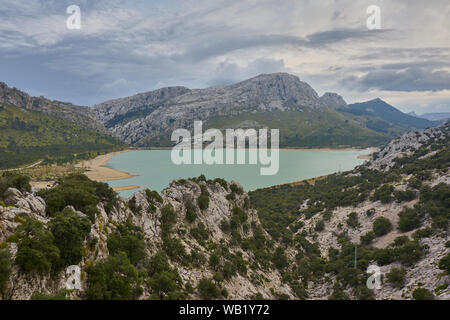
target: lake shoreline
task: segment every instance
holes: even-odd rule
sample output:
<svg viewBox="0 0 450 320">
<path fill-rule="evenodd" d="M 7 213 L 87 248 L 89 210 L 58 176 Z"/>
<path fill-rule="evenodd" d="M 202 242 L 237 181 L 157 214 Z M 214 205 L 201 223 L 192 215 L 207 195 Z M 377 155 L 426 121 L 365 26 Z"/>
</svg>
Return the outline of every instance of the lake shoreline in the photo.
<svg viewBox="0 0 450 320">
<path fill-rule="evenodd" d="M 132 151 L 147 150 L 171 150 L 172 148 L 166 147 L 162 148 L 135 148 L 118 151 L 105 154 L 90 160 L 83 161 L 77 164 L 77 166 L 86 169 L 85 174 L 92 180 L 104 182 L 110 181 L 123 180 L 138 176 L 127 172 L 108 167 L 107 166 L 112 157 L 116 155 Z M 327 151 L 331 152 L 348 151 L 361 151 L 370 149 L 370 154 L 358 155 L 357 158 L 366 160 L 370 159 L 372 154 L 380 149 L 375 147 L 363 148 L 295 148 L 288 148 L 279 148 L 279 150 L 288 151 Z M 141 186 L 131 185 L 133 186 L 126 185 L 122 186 L 117 186 L 113 188 L 118 191 L 138 189 Z M 301 180 L 293 182 L 300 182 Z"/>
<path fill-rule="evenodd" d="M 94 159 L 88 160 L 83 161 L 77 164 L 77 166 L 86 170 L 85 175 L 90 179 L 96 181 L 104 182 L 111 181 L 128 179 L 137 176 L 137 175 L 111 168 L 106 166 L 112 157 L 119 154 L 130 152 L 136 149 L 127 149 L 125 150 L 113 152 L 98 156 Z"/>
</svg>

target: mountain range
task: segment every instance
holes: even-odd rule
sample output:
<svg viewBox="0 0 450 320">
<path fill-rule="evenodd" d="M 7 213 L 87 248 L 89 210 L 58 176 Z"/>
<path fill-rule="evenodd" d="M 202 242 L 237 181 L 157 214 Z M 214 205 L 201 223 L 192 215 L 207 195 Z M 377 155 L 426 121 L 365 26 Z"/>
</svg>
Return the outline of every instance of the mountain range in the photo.
<svg viewBox="0 0 450 320">
<path fill-rule="evenodd" d="M 103 146 L 94 150 L 117 148 L 119 144 L 111 136 L 126 144 L 137 147 L 170 147 L 174 144 L 170 139 L 172 131 L 180 127 L 192 130 L 194 120 L 203 120 L 203 129 L 216 128 L 223 130 L 227 128 L 278 128 L 280 132 L 280 147 L 365 147 L 384 144 L 394 137 L 412 129 L 421 129 L 435 126 L 438 122 L 428 120 L 405 114 L 380 99 L 373 100 L 361 103 L 349 104 L 337 93 L 328 92 L 321 96 L 308 84 L 302 81 L 296 76 L 285 73 L 274 73 L 261 75 L 235 84 L 223 86 L 215 86 L 203 89 L 191 89 L 181 86 L 163 88 L 101 103 L 91 108 L 29 95 L 15 88 L 10 88 L 4 83 L 0 83 L 0 104 L 3 108 L 2 116 L 5 122 L 0 129 L 0 148 L 7 151 L 8 146 L 43 147 L 40 143 L 43 132 L 47 132 L 55 137 L 66 136 L 74 137 L 78 144 L 87 145 L 87 140 L 94 146 L 97 142 Z M 33 117 L 33 126 L 40 129 L 34 134 L 35 140 L 22 137 L 29 129 L 17 127 L 13 135 L 10 127 L 17 117 L 17 111 L 5 113 L 6 106 L 10 112 L 14 108 L 20 110 L 20 119 L 24 122 Z M 62 131 L 56 126 L 49 127 L 45 121 L 56 121 L 65 125 Z M 14 157 L 21 164 L 37 160 L 19 157 Z M 63 151 L 51 155 L 64 156 L 70 151 Z M 78 129 L 86 130 L 86 135 L 75 134 Z M 39 159 L 46 153 L 44 147 L 39 154 Z M 79 152 L 85 148 L 74 148 L 74 153 Z M 98 142 L 102 139 L 109 140 L 106 144 Z M 9 149 L 10 155 L 15 151 Z"/>
<path fill-rule="evenodd" d="M 419 115 L 414 112 L 409 112 L 408 115 L 414 116 L 414 117 L 426 119 L 432 121 L 441 121 L 445 122 L 446 120 L 450 119 L 450 112 L 444 112 L 430 113 L 426 113 Z"/>
<path fill-rule="evenodd" d="M 413 128 L 425 128 L 435 126 L 434 122 L 407 115 L 379 99 L 372 100 L 361 104 L 348 105 L 339 94 L 328 92 L 321 96 L 309 85 L 293 75 L 282 73 L 260 75 L 229 86 L 216 86 L 204 89 L 190 89 L 183 87 L 171 87 L 139 94 L 129 97 L 107 101 L 93 107 L 98 120 L 102 122 L 112 135 L 129 144 L 141 147 L 166 147 L 174 144 L 170 140 L 170 133 L 177 128 L 192 129 L 194 120 L 203 120 L 205 128 L 260 128 L 267 127 L 280 129 L 280 146 L 285 147 L 331 147 L 376 145 L 387 141 L 391 138 Z"/>
</svg>

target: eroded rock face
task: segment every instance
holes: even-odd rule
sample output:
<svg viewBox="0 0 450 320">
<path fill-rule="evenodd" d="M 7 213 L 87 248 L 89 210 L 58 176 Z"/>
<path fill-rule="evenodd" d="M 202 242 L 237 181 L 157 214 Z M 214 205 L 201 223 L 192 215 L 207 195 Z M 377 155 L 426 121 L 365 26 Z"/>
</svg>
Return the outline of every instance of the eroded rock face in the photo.
<svg viewBox="0 0 450 320">
<path fill-rule="evenodd" d="M 394 160 L 401 157 L 408 156 L 428 142 L 433 139 L 444 139 L 449 130 L 449 124 L 448 123 L 439 127 L 416 131 L 409 132 L 393 140 L 389 143 L 377 153 L 376 159 L 372 160 L 368 165 L 368 168 L 373 169 L 386 171 L 393 167 L 395 163 Z M 431 156 L 433 152 L 431 152 L 426 156 Z"/>
<path fill-rule="evenodd" d="M 83 270 L 90 264 L 105 258 L 109 255 L 107 244 L 108 235 L 115 231 L 118 225 L 130 219 L 137 226 L 142 227 L 147 245 L 147 251 L 150 256 L 160 249 L 162 244 L 161 233 L 161 211 L 165 206 L 172 205 L 177 215 L 173 237 L 180 239 L 187 253 L 191 252 L 194 248 L 204 254 L 207 262 L 211 252 L 201 245 L 190 235 L 189 230 L 200 223 L 204 225 L 211 239 L 215 242 L 230 243 L 231 235 L 221 230 L 220 223 L 224 220 L 229 221 L 232 215 L 234 206 L 246 207 L 248 203 L 248 193 L 236 194 L 233 200 L 226 199 L 231 192 L 229 184 L 225 186 L 221 184 L 202 181 L 180 180 L 172 182 L 170 186 L 161 193 L 162 202 L 150 201 L 145 191 L 139 191 L 133 195 L 136 205 L 134 211 L 130 210 L 128 203 L 129 199 L 122 199 L 107 213 L 102 202 L 97 205 L 98 214 L 85 241 L 85 245 L 94 241 L 95 247 L 87 250 L 82 260 L 78 266 Z M 274 294 L 284 294 L 289 297 L 294 298 L 291 288 L 281 281 L 281 276 L 278 271 L 249 270 L 247 276 L 238 275 L 223 284 L 230 296 L 236 299 L 246 299 L 259 292 L 266 298 L 275 298 Z M 8 194 L 15 206 L 0 207 L 0 243 L 5 242 L 7 237 L 14 235 L 23 218 L 30 217 L 38 220 L 47 225 L 52 218 L 45 216 L 45 201 L 32 194 L 23 194 L 17 190 L 11 189 Z M 63 270 L 55 276 L 40 276 L 21 272 L 18 266 L 14 264 L 8 287 L 7 297 L 11 299 L 29 299 L 34 292 L 55 293 L 65 288 L 68 277 Z M 214 274 L 206 265 L 199 268 L 187 267 L 172 261 L 171 263 L 179 270 L 180 275 L 184 282 L 189 282 L 195 287 L 203 277 L 211 278 Z M 201 211 L 197 204 L 197 200 L 201 193 L 201 185 L 209 192 L 209 204 L 207 209 Z M 186 218 L 186 205 L 188 201 L 196 207 L 197 217 L 195 223 L 188 222 Z M 253 257 L 247 252 L 243 251 L 238 247 L 229 246 L 230 253 L 236 253 L 241 252 L 244 260 L 249 262 L 253 261 Z M 247 208 L 248 222 L 257 225 L 261 225 L 255 211 Z M 12 261 L 17 256 L 18 243 L 8 243 L 8 248 L 12 255 Z M 84 278 L 81 291 L 72 292 L 72 297 L 82 298 L 87 282 Z M 149 293 L 146 288 L 141 298 L 149 297 Z M 80 212 L 69 206 L 75 212 L 80 216 L 85 217 L 84 213 Z M 264 278 L 266 282 L 256 282 L 254 278 Z M 249 229 L 244 236 L 251 236 L 253 231 Z M 195 293 L 189 298 L 198 298 Z"/>
<path fill-rule="evenodd" d="M 343 98 L 343 97 L 335 93 L 326 92 L 323 96 L 320 97 L 321 102 L 329 107 L 333 109 L 337 109 L 349 107 L 348 106 L 346 102 Z"/>
<path fill-rule="evenodd" d="M 113 135 L 128 143 L 138 145 L 145 145 L 148 141 L 160 138 L 164 134 L 178 128 L 192 129 L 194 120 L 201 120 L 205 121 L 215 116 L 233 116 L 248 112 L 279 110 L 283 111 L 293 108 L 298 111 L 304 108 L 319 109 L 325 106 L 313 88 L 295 76 L 284 73 L 275 73 L 273 74 L 264 74 L 236 84 L 227 86 L 218 86 L 192 90 L 182 87 L 171 87 L 140 94 L 126 98 L 113 100 L 94 106 L 97 117 L 101 120 Z M 259 127 L 259 123 L 252 123 L 250 127 Z"/>
<path fill-rule="evenodd" d="M 14 188 L 8 188 L 5 192 L 3 196 L 5 200 L 4 202 L 7 204 L 13 205 L 17 203 L 18 201 L 22 199 L 23 196 L 21 192 L 18 190 Z"/>
</svg>

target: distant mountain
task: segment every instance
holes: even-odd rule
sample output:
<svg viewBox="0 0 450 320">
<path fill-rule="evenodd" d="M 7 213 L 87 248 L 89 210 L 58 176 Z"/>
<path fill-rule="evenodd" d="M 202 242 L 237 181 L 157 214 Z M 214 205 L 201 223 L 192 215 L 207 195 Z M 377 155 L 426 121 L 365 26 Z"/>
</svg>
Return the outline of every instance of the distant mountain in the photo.
<svg viewBox="0 0 450 320">
<path fill-rule="evenodd" d="M 295 76 L 284 73 L 264 74 L 229 86 L 216 86 L 204 89 L 189 89 L 182 87 L 165 88 L 121 99 L 112 100 L 94 106 L 96 116 L 108 129 L 113 135 L 130 144 L 137 146 L 171 146 L 170 135 L 175 128 L 192 129 L 194 120 L 204 120 L 204 130 L 211 128 L 260 128 L 267 127 L 280 129 L 280 145 L 292 147 L 364 146 L 377 144 L 388 140 L 386 135 L 367 128 L 334 109 L 346 106 L 345 100 L 336 94 L 328 93 L 320 98 L 313 88 Z"/>
<path fill-rule="evenodd" d="M 445 121 L 449 119 L 450 119 L 450 112 L 445 112 L 441 113 L 426 113 L 419 116 L 422 118 L 427 119 L 431 121 Z"/>
<path fill-rule="evenodd" d="M 42 97 L 33 97 L 26 93 L 16 88 L 10 88 L 6 83 L 0 82 L 0 103 L 6 105 L 15 106 L 19 108 L 40 112 L 63 120 L 81 126 L 102 131 L 106 130 L 104 127 L 95 117 L 95 115 L 92 109 L 86 106 L 78 106 L 71 103 L 51 100 Z"/>
<path fill-rule="evenodd" d="M 413 129 L 422 129 L 437 126 L 436 122 L 431 121 L 403 113 L 391 105 L 378 98 L 366 102 L 349 104 L 347 108 L 340 108 L 339 111 L 353 118 L 353 120 L 357 121 L 368 128 L 381 133 L 387 134 L 393 137 Z"/>
<path fill-rule="evenodd" d="M 322 96 L 320 97 L 320 101 L 324 104 L 333 109 L 345 108 L 349 107 L 344 99 L 342 99 L 344 98 L 336 93 L 334 93 L 327 92 Z"/>
<path fill-rule="evenodd" d="M 67 103 L 49 100 L 42 97 L 38 98 L 32 97 L 16 88 L 12 89 L 0 82 L 0 169 L 18 167 L 36 162 L 43 159 L 60 159 L 70 160 L 76 155 L 85 157 L 102 152 L 116 150 L 124 147 L 124 144 L 107 134 L 106 130 L 102 124 L 95 119 L 95 115 L 89 107 L 80 107 Z"/>
</svg>

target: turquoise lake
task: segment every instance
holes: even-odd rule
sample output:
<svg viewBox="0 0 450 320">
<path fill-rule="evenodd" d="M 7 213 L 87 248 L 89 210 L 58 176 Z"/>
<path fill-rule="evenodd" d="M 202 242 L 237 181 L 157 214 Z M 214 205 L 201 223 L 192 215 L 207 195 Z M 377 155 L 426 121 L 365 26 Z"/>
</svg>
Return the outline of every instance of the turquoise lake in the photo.
<svg viewBox="0 0 450 320">
<path fill-rule="evenodd" d="M 134 185 L 155 190 L 159 192 L 168 187 L 173 179 L 197 177 L 203 173 L 208 179 L 223 178 L 229 181 L 233 180 L 239 182 L 247 191 L 265 187 L 287 183 L 352 169 L 366 161 L 357 157 L 370 153 L 371 149 L 359 150 L 286 150 L 280 149 L 279 154 L 279 172 L 274 175 L 260 175 L 260 168 L 266 166 L 259 164 L 217 164 L 211 165 L 187 164 L 175 165 L 171 160 L 171 150 L 137 150 L 115 155 L 106 166 L 133 174 L 138 176 L 127 179 L 111 181 L 107 183 L 112 187 Z M 127 197 L 133 194 L 137 189 L 118 192 L 123 197 Z M 248 160 L 248 149 L 246 155 Z"/>
</svg>

